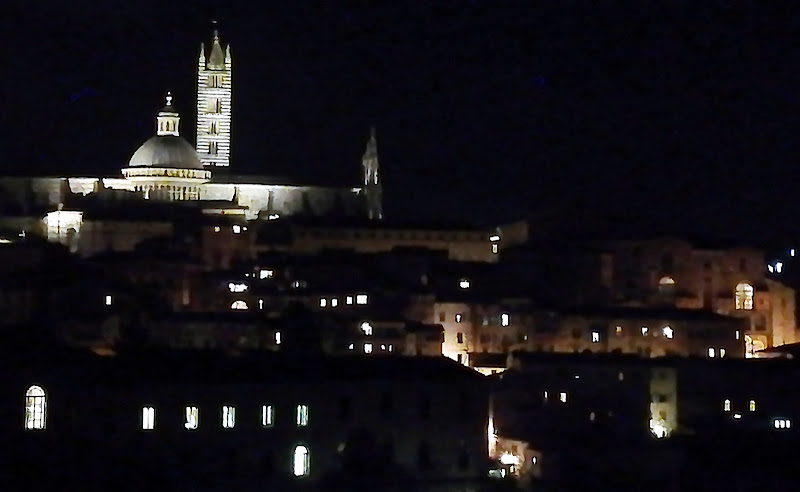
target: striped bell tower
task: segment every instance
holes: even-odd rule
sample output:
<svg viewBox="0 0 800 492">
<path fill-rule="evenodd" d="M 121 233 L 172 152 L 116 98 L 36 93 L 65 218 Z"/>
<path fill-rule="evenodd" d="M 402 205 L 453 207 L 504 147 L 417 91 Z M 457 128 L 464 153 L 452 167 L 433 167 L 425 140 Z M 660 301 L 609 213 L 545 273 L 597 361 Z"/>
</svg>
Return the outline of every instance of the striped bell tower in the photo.
<svg viewBox="0 0 800 492">
<path fill-rule="evenodd" d="M 204 166 L 229 168 L 230 162 L 230 150 L 232 87 L 232 63 L 230 45 L 223 50 L 217 29 L 214 29 L 210 52 L 206 53 L 205 45 L 201 43 L 198 67 L 197 115 L 196 150 Z"/>
</svg>

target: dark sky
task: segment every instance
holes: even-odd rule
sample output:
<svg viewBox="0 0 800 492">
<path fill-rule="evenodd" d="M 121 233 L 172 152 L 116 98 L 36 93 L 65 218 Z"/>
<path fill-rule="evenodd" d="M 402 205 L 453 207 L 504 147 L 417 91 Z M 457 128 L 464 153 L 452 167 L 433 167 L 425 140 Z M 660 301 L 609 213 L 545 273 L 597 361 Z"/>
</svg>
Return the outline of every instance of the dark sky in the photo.
<svg viewBox="0 0 800 492">
<path fill-rule="evenodd" d="M 231 42 L 234 60 L 233 172 L 286 175 L 320 182 L 344 177 L 356 184 L 369 125 L 377 126 L 388 216 L 437 217 L 496 222 L 527 216 L 577 229 L 607 222 L 629 232 L 673 232 L 763 240 L 796 237 L 797 130 L 800 111 L 800 54 L 798 9 L 768 7 L 762 2 L 707 1 L 703 2 L 399 1 L 263 2 L 142 2 L 34 2 L 5 4 L 0 29 L 3 40 L 2 112 L 4 168 L 10 173 L 118 173 L 138 145 L 154 133 L 153 118 L 167 88 L 174 92 L 186 138 L 193 142 L 196 63 L 200 42 L 211 38 L 211 19 L 218 19 L 223 40 Z"/>
</svg>

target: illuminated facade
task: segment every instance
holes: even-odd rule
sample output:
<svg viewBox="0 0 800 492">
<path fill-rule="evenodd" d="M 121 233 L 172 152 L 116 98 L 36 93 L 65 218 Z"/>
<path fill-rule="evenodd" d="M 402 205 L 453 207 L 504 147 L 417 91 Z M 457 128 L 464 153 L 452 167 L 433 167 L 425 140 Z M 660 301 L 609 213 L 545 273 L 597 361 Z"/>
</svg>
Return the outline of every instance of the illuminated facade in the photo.
<svg viewBox="0 0 800 492">
<path fill-rule="evenodd" d="M 217 30 L 214 30 L 210 51 L 207 58 L 205 46 L 201 44 L 198 63 L 197 94 L 197 115 L 196 148 L 204 167 L 230 167 L 232 96 L 232 67 L 231 48 L 228 44 L 223 51 Z"/>
</svg>

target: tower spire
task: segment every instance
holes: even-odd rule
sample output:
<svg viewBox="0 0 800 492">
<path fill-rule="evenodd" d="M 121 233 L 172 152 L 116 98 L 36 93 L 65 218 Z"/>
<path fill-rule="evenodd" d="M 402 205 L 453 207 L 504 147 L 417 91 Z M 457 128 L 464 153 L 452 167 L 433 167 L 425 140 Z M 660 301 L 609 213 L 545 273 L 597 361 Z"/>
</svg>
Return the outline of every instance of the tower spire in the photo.
<svg viewBox="0 0 800 492">
<path fill-rule="evenodd" d="M 230 45 L 225 46 L 221 43 L 216 19 L 213 23 L 212 41 L 208 53 L 202 44 L 198 68 L 197 114 L 196 149 L 204 166 L 229 166 L 232 88 L 232 66 Z"/>
<path fill-rule="evenodd" d="M 172 105 L 173 96 L 169 90 L 165 97 L 165 107 L 157 114 L 157 135 L 162 136 L 166 135 L 179 136 L 179 128 L 180 116 L 179 114 Z"/>
<path fill-rule="evenodd" d="M 377 148 L 376 131 L 374 126 L 370 127 L 370 137 L 366 146 L 365 152 L 362 158 L 362 163 L 364 174 L 364 193 L 366 201 L 367 214 L 370 219 L 382 219 L 382 187 L 379 176 L 379 164 Z"/>
</svg>

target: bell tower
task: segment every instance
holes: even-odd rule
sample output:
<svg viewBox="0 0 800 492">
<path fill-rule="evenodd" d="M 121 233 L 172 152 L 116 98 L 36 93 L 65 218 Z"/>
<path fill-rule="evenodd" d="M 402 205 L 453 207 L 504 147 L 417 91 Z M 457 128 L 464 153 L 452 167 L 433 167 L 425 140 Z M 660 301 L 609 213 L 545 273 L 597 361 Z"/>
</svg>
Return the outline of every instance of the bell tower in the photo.
<svg viewBox="0 0 800 492">
<path fill-rule="evenodd" d="M 214 29 L 210 52 L 206 53 L 205 45 L 201 43 L 198 67 L 197 115 L 196 150 L 204 166 L 209 167 L 228 167 L 230 163 L 230 146 L 232 87 L 232 64 L 230 44 L 223 50 L 217 29 Z"/>
<path fill-rule="evenodd" d="M 364 186 L 364 193 L 368 218 L 378 220 L 383 218 L 382 205 L 382 186 L 379 175 L 379 166 L 375 128 L 371 127 L 370 137 L 367 143 L 366 149 L 362 159 Z"/>
</svg>

